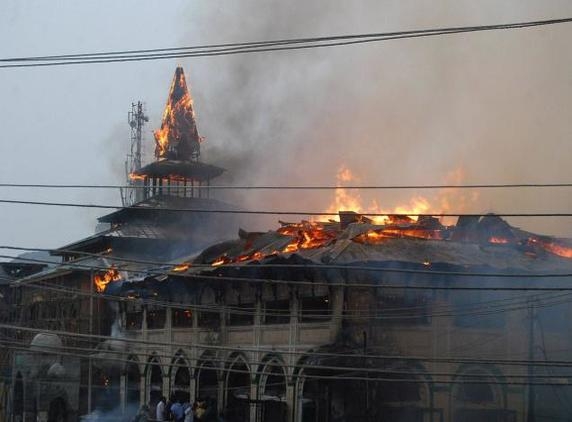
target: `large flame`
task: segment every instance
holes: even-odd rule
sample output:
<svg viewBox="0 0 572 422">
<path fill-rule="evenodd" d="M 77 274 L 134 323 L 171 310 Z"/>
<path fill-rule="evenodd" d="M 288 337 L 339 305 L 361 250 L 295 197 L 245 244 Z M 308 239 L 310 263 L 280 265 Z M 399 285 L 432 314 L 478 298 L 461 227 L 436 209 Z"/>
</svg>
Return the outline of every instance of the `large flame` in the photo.
<svg viewBox="0 0 572 422">
<path fill-rule="evenodd" d="M 93 278 L 93 282 L 96 288 L 97 292 L 104 292 L 106 285 L 112 281 L 117 281 L 121 279 L 121 276 L 119 272 L 116 268 L 112 266 L 106 271 L 94 274 Z"/>
<path fill-rule="evenodd" d="M 170 89 L 167 102 L 162 119 L 161 128 L 155 131 L 154 135 L 156 143 L 155 153 L 156 159 L 163 159 L 168 158 L 178 160 L 189 160 L 198 158 L 200 151 L 200 138 L 196 124 L 192 98 L 187 87 L 185 76 L 182 67 L 177 67 Z"/>
<path fill-rule="evenodd" d="M 372 217 L 374 224 L 390 224 L 394 222 L 394 215 L 399 214 L 410 215 L 411 221 L 417 221 L 416 214 L 429 214 L 438 215 L 446 213 L 450 210 L 450 203 L 454 202 L 463 207 L 467 201 L 465 197 L 462 201 L 452 201 L 452 195 L 458 196 L 458 189 L 453 191 L 442 191 L 437 196 L 437 201 L 440 205 L 433 205 L 435 201 L 431 201 L 423 196 L 415 195 L 406 203 L 397 205 L 393 207 L 382 207 L 375 199 L 365 206 L 359 191 L 343 188 L 351 183 L 360 184 L 360 178 L 353 173 L 347 166 L 343 165 L 339 168 L 336 176 L 337 182 L 334 197 L 325 212 L 328 213 L 336 213 L 339 211 L 352 211 L 361 214 L 381 214 Z M 457 170 L 448 176 L 448 179 L 454 178 L 457 179 L 462 178 L 462 170 Z M 322 220 L 330 218 L 326 216 L 321 216 L 316 220 Z M 476 196 L 472 196 L 472 201 L 476 200 Z"/>
</svg>

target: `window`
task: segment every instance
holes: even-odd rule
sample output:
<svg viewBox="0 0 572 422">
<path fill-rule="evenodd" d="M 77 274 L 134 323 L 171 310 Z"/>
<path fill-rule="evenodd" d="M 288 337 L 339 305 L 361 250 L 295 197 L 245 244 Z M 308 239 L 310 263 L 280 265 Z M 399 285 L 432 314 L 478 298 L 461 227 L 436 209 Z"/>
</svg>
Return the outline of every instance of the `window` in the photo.
<svg viewBox="0 0 572 422">
<path fill-rule="evenodd" d="M 290 322 L 290 299 L 284 299 L 278 300 L 268 301 L 264 303 L 264 322 L 267 324 L 286 324 Z"/>
<path fill-rule="evenodd" d="M 277 285 L 267 285 L 262 287 L 262 299 L 263 323 L 270 324 L 288 324 L 290 321 L 290 290 L 288 286 L 281 284 Z"/>
<path fill-rule="evenodd" d="M 160 329 L 164 328 L 166 316 L 166 312 L 164 308 L 162 308 L 155 306 L 149 306 L 147 312 L 147 329 Z"/>
<path fill-rule="evenodd" d="M 200 303 L 200 310 L 198 316 L 198 323 L 199 327 L 206 328 L 220 328 L 220 309 L 217 303 L 215 293 L 213 289 L 209 288 L 205 288 L 201 294 Z"/>
<path fill-rule="evenodd" d="M 226 291 L 226 298 L 225 302 L 227 307 L 227 324 L 230 326 L 239 326 L 254 325 L 254 317 L 256 310 L 255 289 L 252 287 L 244 284 L 236 288 L 228 288 Z"/>
<path fill-rule="evenodd" d="M 324 296 L 313 296 L 300 298 L 300 322 L 315 322 L 326 321 L 331 318 L 331 308 L 329 294 Z"/>
<path fill-rule="evenodd" d="M 172 318 L 173 327 L 193 327 L 193 315 L 191 310 L 185 309 L 173 309 Z"/>
</svg>

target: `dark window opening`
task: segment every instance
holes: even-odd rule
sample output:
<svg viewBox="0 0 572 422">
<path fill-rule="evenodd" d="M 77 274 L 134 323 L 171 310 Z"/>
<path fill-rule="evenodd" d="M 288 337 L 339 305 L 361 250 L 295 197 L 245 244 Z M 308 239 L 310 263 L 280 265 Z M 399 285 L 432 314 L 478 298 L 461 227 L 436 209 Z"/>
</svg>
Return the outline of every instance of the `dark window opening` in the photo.
<svg viewBox="0 0 572 422">
<path fill-rule="evenodd" d="M 239 326 L 252 325 L 254 324 L 255 304 L 251 303 L 249 304 L 230 305 L 228 312 L 228 325 L 233 326 Z"/>
<path fill-rule="evenodd" d="M 185 309 L 174 309 L 172 314 L 173 318 L 173 327 L 193 327 L 193 315 L 191 310 Z"/>
<path fill-rule="evenodd" d="M 198 323 L 199 327 L 204 328 L 218 328 L 220 325 L 220 314 L 218 310 L 214 311 L 200 311 L 198 317 Z"/>
<path fill-rule="evenodd" d="M 142 312 L 138 311 L 140 312 L 127 312 L 125 315 L 126 330 L 137 330 L 141 329 L 142 323 Z"/>
<path fill-rule="evenodd" d="M 300 301 L 300 318 L 301 322 L 315 322 L 326 321 L 331 318 L 331 309 L 329 296 L 323 296 L 303 297 Z"/>
<path fill-rule="evenodd" d="M 165 309 L 148 309 L 147 314 L 147 329 L 160 329 L 164 328 L 166 317 L 166 313 Z"/>
<path fill-rule="evenodd" d="M 290 300 L 288 299 L 280 300 L 270 301 L 264 302 L 264 322 L 267 324 L 286 324 L 290 322 Z"/>
</svg>

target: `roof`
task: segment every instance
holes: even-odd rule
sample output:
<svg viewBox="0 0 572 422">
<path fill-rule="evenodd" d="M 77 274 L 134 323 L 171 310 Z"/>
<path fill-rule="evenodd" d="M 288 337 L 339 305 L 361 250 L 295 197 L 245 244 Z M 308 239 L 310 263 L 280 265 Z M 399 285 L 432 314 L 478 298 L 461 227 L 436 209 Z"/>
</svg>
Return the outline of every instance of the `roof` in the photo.
<svg viewBox="0 0 572 422">
<path fill-rule="evenodd" d="M 286 260 L 309 264 L 366 265 L 399 266 L 429 270 L 440 268 L 454 268 L 458 271 L 478 271 L 508 273 L 538 273 L 551 272 L 572 273 L 572 243 L 567 239 L 558 239 L 537 235 L 514 228 L 505 223 L 497 225 L 499 231 L 510 236 L 510 239 L 501 239 L 496 243 L 495 231 L 491 231 L 491 218 L 484 217 L 485 224 L 476 230 L 479 241 L 450 240 L 455 238 L 455 227 L 444 227 L 438 230 L 421 229 L 419 224 L 377 225 L 366 223 L 353 223 L 342 229 L 339 225 L 328 223 L 309 223 L 287 224 L 277 230 L 264 233 L 242 233 L 241 238 L 213 245 L 194 260 L 187 272 L 199 272 L 205 269 L 196 264 L 213 264 L 212 271 L 216 271 L 227 263 L 249 266 L 258 263 L 282 263 Z M 438 236 L 443 238 L 421 238 L 425 236 Z"/>
<path fill-rule="evenodd" d="M 223 168 L 197 161 L 182 161 L 165 159 L 153 162 L 134 172 L 134 175 L 142 176 L 146 176 L 150 178 L 174 178 L 178 177 L 198 181 L 204 181 L 209 180 L 221 175 L 225 171 Z"/>
<path fill-rule="evenodd" d="M 122 208 L 114 212 L 101 217 L 97 220 L 100 222 L 113 223 L 120 223 L 140 219 L 144 220 L 153 219 L 153 224 L 156 224 L 155 218 L 160 217 L 180 221 L 182 214 L 189 215 L 193 212 L 183 213 L 179 211 L 171 211 L 168 209 L 201 210 L 235 210 L 238 208 L 224 202 L 208 198 L 191 198 L 157 195 L 136 204 L 130 207 Z"/>
</svg>

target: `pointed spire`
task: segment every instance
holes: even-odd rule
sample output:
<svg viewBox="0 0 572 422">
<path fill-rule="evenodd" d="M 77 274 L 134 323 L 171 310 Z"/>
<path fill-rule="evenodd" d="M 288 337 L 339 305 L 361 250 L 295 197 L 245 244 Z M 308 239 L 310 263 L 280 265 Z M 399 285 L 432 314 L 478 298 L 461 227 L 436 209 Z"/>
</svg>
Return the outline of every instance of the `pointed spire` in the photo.
<svg viewBox="0 0 572 422">
<path fill-rule="evenodd" d="M 187 86 L 183 68 L 179 66 L 176 69 L 170 89 L 167 102 L 162 119 L 161 128 L 155 131 L 154 134 L 156 144 L 155 155 L 157 159 L 167 159 L 186 161 L 197 160 L 200 154 L 200 138 L 197 127 L 193 108 L 192 99 Z"/>
</svg>

